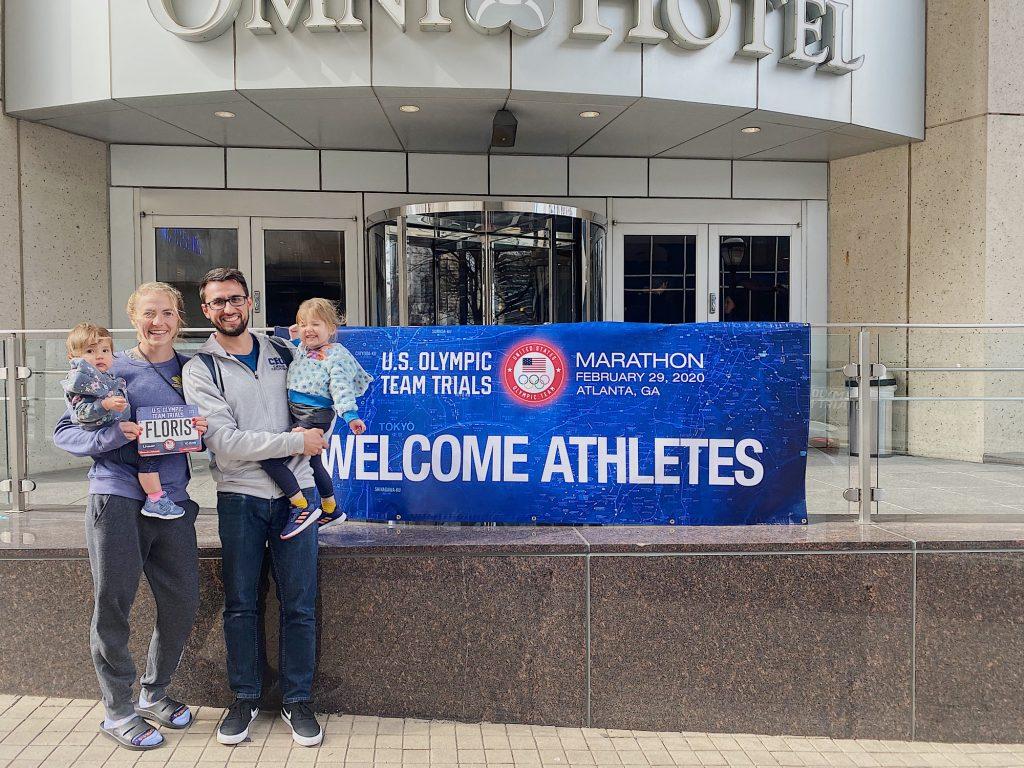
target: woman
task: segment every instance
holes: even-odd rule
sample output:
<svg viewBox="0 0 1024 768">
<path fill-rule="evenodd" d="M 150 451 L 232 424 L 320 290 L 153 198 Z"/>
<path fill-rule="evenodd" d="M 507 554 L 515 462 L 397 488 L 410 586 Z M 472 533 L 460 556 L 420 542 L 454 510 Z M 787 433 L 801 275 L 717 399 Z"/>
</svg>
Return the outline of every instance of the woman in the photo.
<svg viewBox="0 0 1024 768">
<path fill-rule="evenodd" d="M 127 749 L 144 750 L 158 747 L 164 738 L 144 717 L 171 728 L 187 728 L 192 716 L 187 706 L 168 697 L 166 690 L 177 667 L 198 608 L 198 553 L 194 526 L 199 506 L 187 497 L 188 463 L 185 453 L 164 458 L 159 472 L 165 493 L 187 513 L 176 519 L 149 518 L 139 513 L 147 497 L 138 481 L 138 468 L 131 464 L 140 427 L 132 422 L 122 422 L 97 431 L 87 431 L 74 424 L 67 412 L 54 429 L 54 443 L 71 454 L 93 458 L 86 515 L 86 537 L 94 585 L 95 604 L 91 627 L 91 650 L 106 712 L 100 732 Z M 127 313 L 137 332 L 138 346 L 116 356 L 110 373 L 125 379 L 132 414 L 140 407 L 184 404 L 180 373 L 186 360 L 173 347 L 183 323 L 183 298 L 177 289 L 165 283 L 155 282 L 141 284 L 128 300 Z M 146 574 L 156 602 L 157 618 L 138 701 L 131 696 L 136 672 L 128 647 L 129 616 L 142 573 Z M 206 419 L 195 421 L 200 434 L 206 431 Z"/>
</svg>

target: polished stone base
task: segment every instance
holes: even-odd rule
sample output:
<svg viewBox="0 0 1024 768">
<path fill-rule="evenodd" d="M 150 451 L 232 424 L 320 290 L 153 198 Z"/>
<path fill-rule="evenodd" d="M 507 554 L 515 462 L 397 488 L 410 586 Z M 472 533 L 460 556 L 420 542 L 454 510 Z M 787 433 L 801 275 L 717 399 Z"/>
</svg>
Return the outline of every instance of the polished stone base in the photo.
<svg viewBox="0 0 1024 768">
<path fill-rule="evenodd" d="M 1024 526 L 854 525 L 736 528 L 460 528 L 351 524 L 321 535 L 318 669 L 314 697 L 322 712 L 665 731 L 779 733 L 847 738 L 1024 741 L 1024 650 Z M 97 691 L 88 649 L 92 588 L 87 557 L 72 517 L 21 517 L 18 538 L 0 547 L 0 692 L 95 698 Z M 172 692 L 191 703 L 223 706 L 231 701 L 224 674 L 219 547 L 212 521 L 200 518 L 202 606 Z M 133 609 L 131 649 L 143 661 L 155 610 L 145 584 Z M 277 608 L 271 580 L 267 583 L 268 705 L 275 701 Z"/>
</svg>

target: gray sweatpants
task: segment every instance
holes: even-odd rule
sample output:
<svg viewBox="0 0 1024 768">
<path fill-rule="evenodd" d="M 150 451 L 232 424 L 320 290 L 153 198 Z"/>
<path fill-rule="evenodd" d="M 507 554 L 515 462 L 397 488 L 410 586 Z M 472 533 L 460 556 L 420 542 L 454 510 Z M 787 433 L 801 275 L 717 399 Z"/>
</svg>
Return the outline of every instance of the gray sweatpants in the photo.
<svg viewBox="0 0 1024 768">
<path fill-rule="evenodd" d="M 86 538 L 94 585 L 95 604 L 91 627 L 91 651 L 107 715 L 110 719 L 121 719 L 134 713 L 133 687 L 136 671 L 128 646 L 130 613 L 138 588 L 141 574 L 145 573 L 153 593 L 157 610 L 156 625 L 149 648 L 145 674 L 141 680 L 142 689 L 150 701 L 163 697 L 179 662 L 198 610 L 198 552 L 194 525 L 199 506 L 190 500 L 181 504 L 187 513 L 174 521 L 151 518 L 140 515 L 143 502 L 120 496 L 92 494 L 88 497 L 86 516 Z"/>
</svg>

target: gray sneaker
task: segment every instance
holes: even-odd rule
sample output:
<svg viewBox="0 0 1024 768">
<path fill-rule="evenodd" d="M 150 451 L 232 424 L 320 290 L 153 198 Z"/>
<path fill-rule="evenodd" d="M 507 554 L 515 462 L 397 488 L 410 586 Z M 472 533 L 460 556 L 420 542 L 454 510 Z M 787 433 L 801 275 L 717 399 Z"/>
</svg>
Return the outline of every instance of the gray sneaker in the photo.
<svg viewBox="0 0 1024 768">
<path fill-rule="evenodd" d="M 154 502 L 147 499 L 142 508 L 141 514 L 148 517 L 170 520 L 182 517 L 185 513 L 184 509 L 177 505 L 165 494 L 158 501 Z"/>
</svg>

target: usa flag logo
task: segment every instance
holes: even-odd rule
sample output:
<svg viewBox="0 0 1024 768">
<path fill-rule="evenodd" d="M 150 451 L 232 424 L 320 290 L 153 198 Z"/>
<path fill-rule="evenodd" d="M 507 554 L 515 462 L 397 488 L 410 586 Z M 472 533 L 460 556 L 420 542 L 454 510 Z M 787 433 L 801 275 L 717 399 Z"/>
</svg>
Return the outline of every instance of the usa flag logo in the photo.
<svg viewBox="0 0 1024 768">
<path fill-rule="evenodd" d="M 504 358 L 502 369 L 502 381 L 507 392 L 514 399 L 529 405 L 541 405 L 551 402 L 561 393 L 566 381 L 566 366 L 562 352 L 550 344 L 540 341 L 530 341 L 516 345 Z"/>
</svg>

